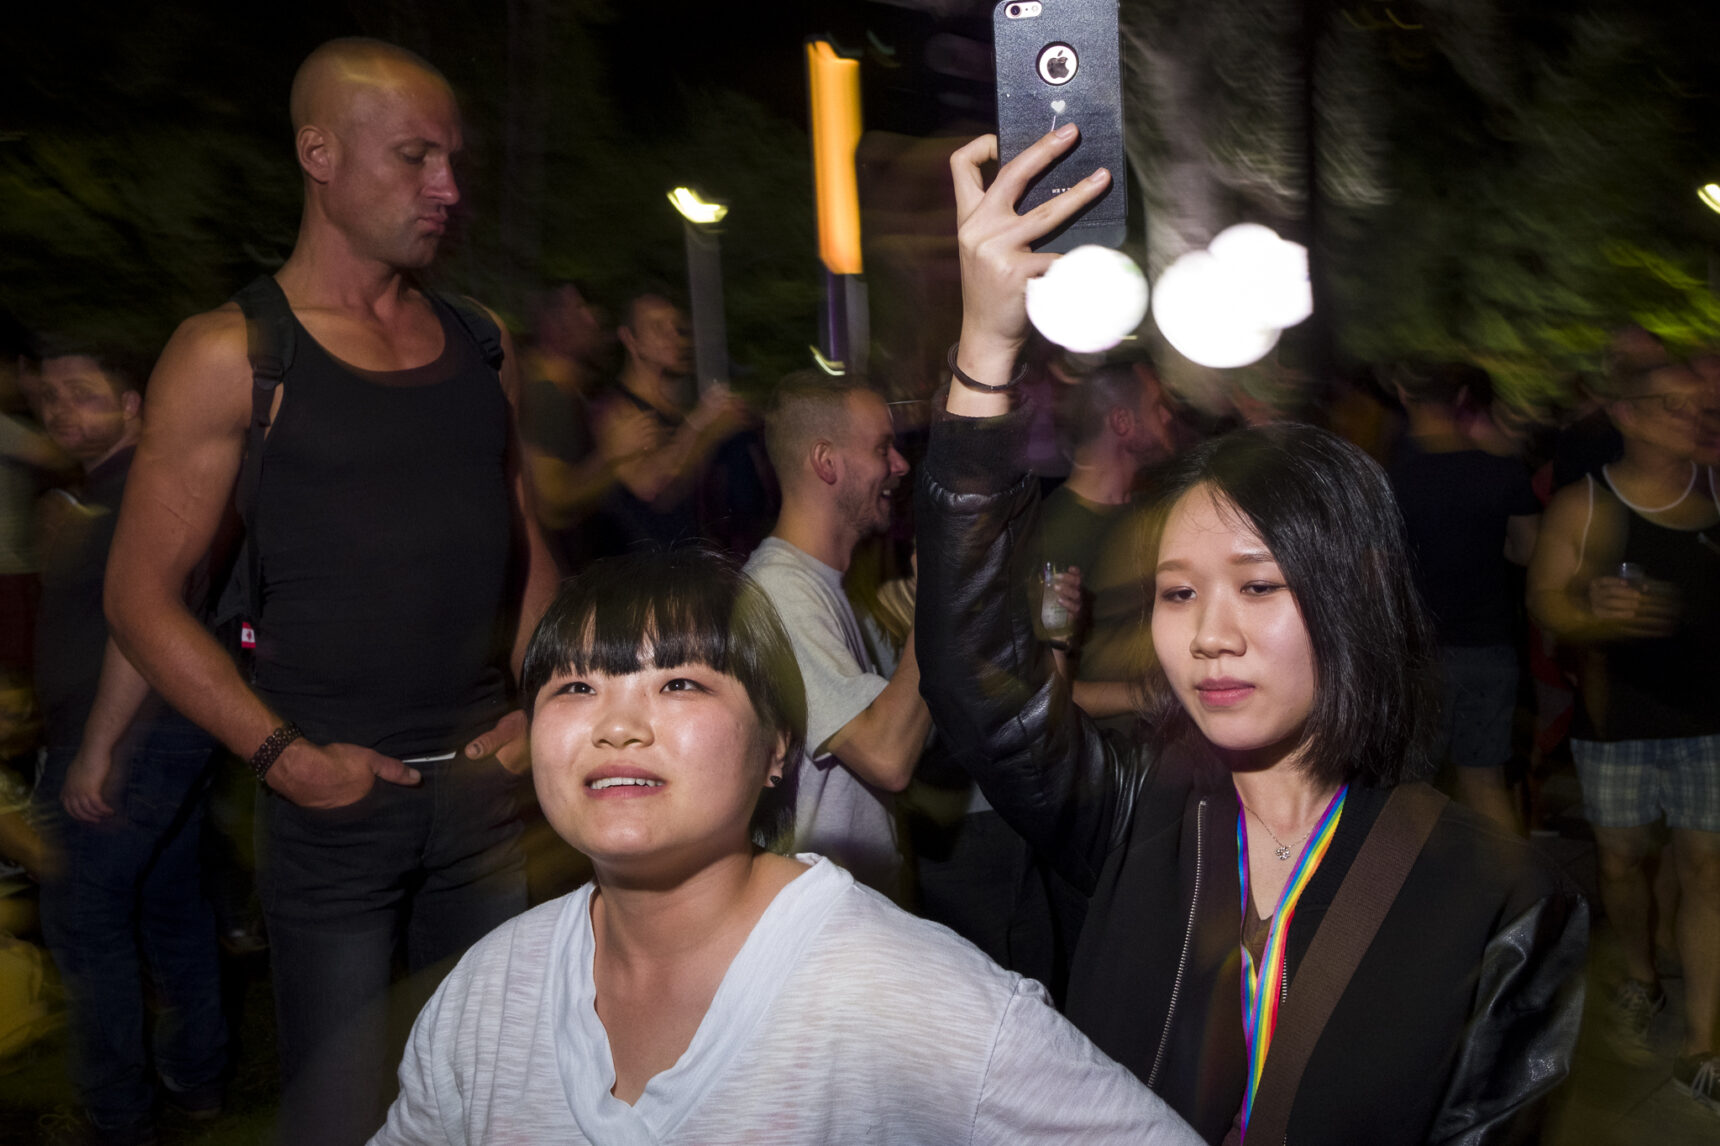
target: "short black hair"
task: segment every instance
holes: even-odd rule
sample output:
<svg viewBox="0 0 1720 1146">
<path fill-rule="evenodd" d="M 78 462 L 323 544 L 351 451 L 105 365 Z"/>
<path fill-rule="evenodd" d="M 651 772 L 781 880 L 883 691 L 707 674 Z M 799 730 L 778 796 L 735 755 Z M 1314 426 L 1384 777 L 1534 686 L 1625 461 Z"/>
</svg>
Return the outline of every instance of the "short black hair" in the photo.
<svg viewBox="0 0 1720 1146">
<path fill-rule="evenodd" d="M 807 709 L 803 682 L 786 629 L 762 589 L 728 556 L 706 548 L 688 547 L 665 552 L 642 552 L 600 560 L 564 583 L 538 625 L 526 651 L 521 677 L 522 699 L 528 718 L 534 716 L 537 695 L 552 678 L 565 673 L 632 674 L 649 664 L 662 669 L 697 663 L 735 678 L 743 685 L 764 728 L 788 740 L 782 783 L 763 791 L 750 825 L 754 840 L 768 848 L 784 843 L 794 815 L 796 778 L 806 739 Z"/>
<path fill-rule="evenodd" d="M 683 315 L 687 315 L 688 307 L 680 291 L 664 283 L 649 282 L 636 285 L 626 296 L 620 311 L 619 327 L 637 331 L 638 311 L 643 302 L 652 301 L 667 304 Z"/>
<path fill-rule="evenodd" d="M 117 398 L 129 392 L 143 393 L 152 363 L 148 357 L 129 347 L 95 337 L 60 331 L 51 331 L 42 335 L 37 343 L 37 362 L 66 357 L 88 357 L 94 361 Z"/>
<path fill-rule="evenodd" d="M 1185 495 L 1215 494 L 1221 512 L 1237 513 L 1272 553 L 1295 597 L 1309 636 L 1317 673 L 1313 707 L 1304 730 L 1305 768 L 1319 781 L 1388 787 L 1427 773 L 1438 710 L 1433 632 L 1412 580 L 1403 519 L 1385 472 L 1359 448 L 1326 430 L 1304 424 L 1280 423 L 1238 430 L 1202 443 L 1173 461 L 1165 477 L 1164 513 Z M 1161 746 L 1189 731 L 1192 723 L 1177 701 L 1156 659 L 1147 679 L 1148 715 Z"/>
<path fill-rule="evenodd" d="M 851 376 L 833 376 L 811 368 L 794 371 L 784 376 L 773 390 L 763 414 L 765 444 L 768 457 L 780 479 L 793 480 L 809 443 L 821 436 L 837 437 L 847 422 L 849 395 L 858 392 L 875 393 L 863 382 Z"/>
<path fill-rule="evenodd" d="M 1402 388 L 1410 401 L 1452 408 L 1456 408 L 1461 404 L 1472 410 L 1486 410 L 1491 406 L 1494 396 L 1493 380 L 1485 369 L 1470 363 L 1452 362 L 1406 362 L 1398 365 L 1392 372 L 1392 381 Z"/>
<path fill-rule="evenodd" d="M 572 289 L 589 308 L 594 305 L 589 285 L 579 280 L 560 278 L 545 278 L 532 292 L 527 303 L 529 334 L 536 335 L 547 321 L 551 320 L 560 306 L 562 293 Z"/>
<path fill-rule="evenodd" d="M 1075 385 L 1056 387 L 1057 394 L 1054 421 L 1061 446 L 1071 458 L 1076 449 L 1099 437 L 1106 427 L 1110 413 L 1116 408 L 1124 408 L 1135 414 L 1140 408 L 1145 383 L 1132 363 L 1118 362 L 1103 365 Z"/>
</svg>

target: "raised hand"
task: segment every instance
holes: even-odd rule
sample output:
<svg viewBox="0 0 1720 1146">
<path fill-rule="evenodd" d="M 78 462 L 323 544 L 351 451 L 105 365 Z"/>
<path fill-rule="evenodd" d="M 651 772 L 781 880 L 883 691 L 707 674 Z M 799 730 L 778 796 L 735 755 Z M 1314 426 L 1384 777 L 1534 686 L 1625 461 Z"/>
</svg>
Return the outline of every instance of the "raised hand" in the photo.
<svg viewBox="0 0 1720 1146">
<path fill-rule="evenodd" d="M 1021 216 L 1014 210 L 1031 180 L 1078 139 L 1077 126 L 1068 123 L 1036 141 L 1002 168 L 988 189 L 984 184 L 981 165 L 998 157 L 996 136 L 982 136 L 959 149 L 950 157 L 957 207 L 957 233 L 963 292 L 963 323 L 957 361 L 964 373 L 991 386 L 1007 381 L 1028 331 L 1025 298 L 1026 281 L 1044 273 L 1059 256 L 1031 251 L 1030 243 L 1055 229 L 1105 191 L 1111 174 L 1100 168 L 1074 186 Z M 996 413 L 1007 404 L 1002 395 L 983 395 L 956 382 L 952 385 L 951 412 L 979 415 Z M 993 398 L 971 410 L 960 408 L 958 398 Z"/>
<path fill-rule="evenodd" d="M 733 393 L 726 384 L 716 383 L 707 387 L 701 394 L 694 410 L 688 417 L 688 422 L 701 434 L 714 440 L 729 436 L 746 425 L 750 416 L 749 408 L 741 397 Z"/>
</svg>

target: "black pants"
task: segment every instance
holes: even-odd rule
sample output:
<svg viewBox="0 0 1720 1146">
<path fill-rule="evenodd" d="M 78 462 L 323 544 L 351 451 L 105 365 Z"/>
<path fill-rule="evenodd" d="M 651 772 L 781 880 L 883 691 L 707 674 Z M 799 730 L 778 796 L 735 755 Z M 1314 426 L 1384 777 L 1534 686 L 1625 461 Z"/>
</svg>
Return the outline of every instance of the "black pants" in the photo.
<svg viewBox="0 0 1720 1146">
<path fill-rule="evenodd" d="M 914 821 L 914 840 L 921 913 L 961 934 L 1004 967 L 1044 983 L 1060 1007 L 1067 980 L 1069 957 L 1085 915 L 1086 899 L 1040 861 L 1025 841 L 994 811 L 968 813 L 951 826 L 936 825 L 924 820 Z"/>
<path fill-rule="evenodd" d="M 409 1020 L 466 947 L 526 907 L 526 881 L 520 841 L 519 797 L 522 781 L 491 758 L 475 761 L 459 758 L 420 766 L 422 785 L 407 788 L 380 781 L 356 804 L 329 810 L 304 809 L 270 793 L 262 794 L 257 816 L 260 859 L 259 886 L 270 937 L 284 1096 L 277 1135 L 282 1144 L 360 1145 L 380 1126 L 392 1093 L 400 1043 L 389 1036 L 391 1004 Z M 390 983 L 397 955 L 403 955 L 408 981 L 391 1001 Z"/>
<path fill-rule="evenodd" d="M 43 932 L 61 974 L 69 998 L 73 1081 L 89 1119 L 98 1129 L 117 1130 L 147 1124 L 156 1101 L 155 1076 L 158 1072 L 170 1090 L 204 1103 L 215 1099 L 226 1060 L 227 1028 L 221 1009 L 219 964 L 213 917 L 199 877 L 198 848 L 214 741 L 178 717 L 163 721 L 125 760 L 125 782 L 113 815 L 93 825 L 73 819 L 59 801 L 75 747 L 50 748 L 36 795 L 36 822 L 60 861 L 41 889 Z M 146 995 L 153 995 L 161 1014 L 153 1025 L 146 1023 Z"/>
</svg>

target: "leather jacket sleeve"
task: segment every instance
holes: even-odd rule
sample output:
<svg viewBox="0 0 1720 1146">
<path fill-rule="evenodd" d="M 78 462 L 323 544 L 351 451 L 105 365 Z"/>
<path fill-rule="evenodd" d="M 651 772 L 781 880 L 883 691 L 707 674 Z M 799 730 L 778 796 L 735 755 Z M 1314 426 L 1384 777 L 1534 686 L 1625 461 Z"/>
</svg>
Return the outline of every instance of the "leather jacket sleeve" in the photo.
<svg viewBox="0 0 1720 1146">
<path fill-rule="evenodd" d="M 1583 978 L 1589 926 L 1589 906 L 1580 895 L 1568 890 L 1543 896 L 1509 922 L 1489 940 L 1482 957 L 1473 1012 L 1452 1078 L 1426 1141 L 1443 1146 L 1499 1146 L 1537 1141 L 1548 1095 L 1567 1077 L 1583 1008 Z"/>
<path fill-rule="evenodd" d="M 1145 773 L 1136 753 L 1118 751 L 1071 702 L 1068 683 L 1052 672 L 1048 650 L 1035 639 L 1021 596 L 1010 583 L 1015 556 L 1032 534 L 1037 516 L 1038 480 L 1016 466 L 1027 418 L 1020 410 L 996 419 L 971 419 L 939 414 L 915 491 L 919 580 L 915 619 L 922 692 L 942 737 L 1000 815 L 1076 887 L 1091 892 L 1107 855 L 1120 842 Z"/>
</svg>

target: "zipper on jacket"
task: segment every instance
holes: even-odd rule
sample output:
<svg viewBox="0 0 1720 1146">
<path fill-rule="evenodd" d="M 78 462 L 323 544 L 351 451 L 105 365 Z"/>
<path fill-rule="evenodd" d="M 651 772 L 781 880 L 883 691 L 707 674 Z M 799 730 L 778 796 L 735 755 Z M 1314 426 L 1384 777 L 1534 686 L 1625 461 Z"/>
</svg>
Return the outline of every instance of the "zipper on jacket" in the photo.
<svg viewBox="0 0 1720 1146">
<path fill-rule="evenodd" d="M 1161 1039 L 1147 1083 L 1150 1089 L 1156 1087 L 1168 1046 L 1170 1032 L 1183 981 L 1198 909 L 1201 888 L 1204 856 L 1204 823 L 1208 800 L 1202 797 L 1197 808 L 1197 845 L 1196 866 L 1191 904 L 1183 942 Z"/>
</svg>

